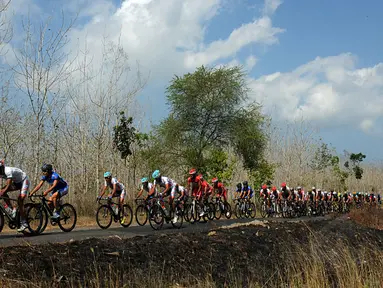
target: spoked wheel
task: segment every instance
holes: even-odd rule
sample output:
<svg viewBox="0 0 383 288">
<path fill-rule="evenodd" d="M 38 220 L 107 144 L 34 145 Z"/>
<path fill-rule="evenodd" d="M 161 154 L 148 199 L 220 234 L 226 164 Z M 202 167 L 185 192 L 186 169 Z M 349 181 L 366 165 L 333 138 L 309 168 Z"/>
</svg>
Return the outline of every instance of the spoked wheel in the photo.
<svg viewBox="0 0 383 288">
<path fill-rule="evenodd" d="M 184 207 L 184 211 L 183 215 L 184 219 L 186 222 L 190 222 L 191 218 L 192 218 L 191 213 L 191 205 L 189 204 L 185 204 Z"/>
<path fill-rule="evenodd" d="M 199 222 L 201 218 L 199 212 L 200 209 L 198 208 L 199 206 L 199 204 L 195 203 L 193 204 L 191 204 L 190 207 L 191 218 L 190 223 L 195 224 L 193 223 Z"/>
<path fill-rule="evenodd" d="M 267 207 L 266 203 L 263 203 L 261 207 L 260 213 L 261 213 L 262 218 L 265 218 L 266 217 L 268 213 L 267 211 Z"/>
<path fill-rule="evenodd" d="M 150 209 L 149 214 L 149 222 L 151 227 L 155 230 L 160 230 L 162 227 L 164 223 L 164 216 L 161 210 L 161 207 L 157 204 L 156 204 Z"/>
<path fill-rule="evenodd" d="M 214 204 L 214 210 L 215 216 L 214 214 L 215 219 L 219 220 L 221 218 L 222 214 L 222 206 L 221 208 L 222 203 L 218 202 Z"/>
<path fill-rule="evenodd" d="M 231 207 L 229 203 L 224 203 L 224 213 L 226 218 L 229 219 L 231 218 L 232 212 Z"/>
<path fill-rule="evenodd" d="M 241 208 L 239 203 L 236 203 L 235 205 L 234 212 L 237 219 L 241 219 L 242 217 L 242 213 Z"/>
<path fill-rule="evenodd" d="M 110 227 L 112 223 L 114 214 L 111 207 L 108 205 L 102 205 L 97 209 L 96 216 L 96 221 L 98 225 L 101 229 L 106 229 Z"/>
<path fill-rule="evenodd" d="M 180 206 L 178 204 L 175 208 L 175 211 L 171 213 L 171 222 L 173 227 L 179 229 L 182 227 L 183 223 L 183 218 L 184 220 L 183 214 L 184 214 Z"/>
<path fill-rule="evenodd" d="M 125 228 L 129 227 L 131 225 L 133 218 L 133 213 L 132 209 L 129 204 L 124 204 L 122 208 L 122 211 L 120 211 L 119 218 L 120 225 L 124 227 Z"/>
<path fill-rule="evenodd" d="M 205 221 L 207 217 L 208 220 L 213 220 L 215 217 L 215 205 L 212 203 L 206 203 L 205 206 L 206 212 L 205 210 L 206 214 L 204 215 Z"/>
<path fill-rule="evenodd" d="M 147 223 L 148 219 L 148 211 L 145 205 L 141 204 L 142 205 L 137 206 L 135 213 L 135 217 L 136 221 L 139 226 L 143 226 Z"/>
<path fill-rule="evenodd" d="M 75 209 L 71 204 L 67 203 L 66 203 L 61 206 L 60 213 L 59 212 L 60 216 L 58 223 L 58 225 L 62 231 L 67 232 L 68 232 L 72 231 L 75 227 L 77 220 L 77 214 Z"/>
<path fill-rule="evenodd" d="M 44 230 L 42 230 L 44 223 L 45 217 L 44 219 L 45 214 L 42 214 L 39 205 L 34 205 L 31 203 L 27 203 L 29 204 L 24 206 L 25 210 L 26 219 L 28 226 L 28 230 L 25 230 L 23 233 L 27 235 L 36 235 L 40 234 Z"/>
<path fill-rule="evenodd" d="M 249 211 L 250 217 L 254 219 L 256 216 L 256 207 L 254 203 L 250 203 Z"/>
</svg>

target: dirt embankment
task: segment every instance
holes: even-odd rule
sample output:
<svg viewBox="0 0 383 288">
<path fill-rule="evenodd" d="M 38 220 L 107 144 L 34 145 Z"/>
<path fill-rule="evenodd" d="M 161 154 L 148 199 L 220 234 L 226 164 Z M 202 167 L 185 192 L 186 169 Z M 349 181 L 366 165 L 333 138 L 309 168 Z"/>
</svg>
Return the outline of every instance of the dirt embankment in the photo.
<svg viewBox="0 0 383 288">
<path fill-rule="evenodd" d="M 292 279 L 301 279 L 302 284 L 309 285 L 310 277 L 304 270 L 323 269 L 323 281 L 339 284 L 340 272 L 345 269 L 336 266 L 348 261 L 358 269 L 373 269 L 377 265 L 383 264 L 383 231 L 366 228 L 347 220 L 329 220 L 329 221 L 289 223 L 268 223 L 264 226 L 244 226 L 201 233 L 158 234 L 130 239 L 123 239 L 116 237 L 105 239 L 93 239 L 65 244 L 54 244 L 30 247 L 13 247 L 0 249 L 0 282 L 11 287 L 32 283 L 43 286 L 67 286 L 78 287 L 79 283 L 87 287 L 152 287 L 186 286 L 250 287 L 255 283 L 272 287 L 283 282 L 291 284 Z M 380 281 L 378 273 L 369 281 Z"/>
</svg>

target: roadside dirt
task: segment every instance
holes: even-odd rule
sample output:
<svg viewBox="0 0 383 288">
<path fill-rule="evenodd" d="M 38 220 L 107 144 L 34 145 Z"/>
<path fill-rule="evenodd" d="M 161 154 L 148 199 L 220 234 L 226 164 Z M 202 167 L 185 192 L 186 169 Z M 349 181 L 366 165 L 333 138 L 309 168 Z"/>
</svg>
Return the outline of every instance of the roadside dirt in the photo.
<svg viewBox="0 0 383 288">
<path fill-rule="evenodd" d="M 244 283 L 250 278 L 271 286 L 269 280 L 275 271 L 280 271 L 288 261 L 292 261 L 293 253 L 297 247 L 304 247 L 314 242 L 329 248 L 340 241 L 355 251 L 356 260 L 358 256 L 358 249 L 367 245 L 383 252 L 383 231 L 364 227 L 346 219 L 337 219 L 316 222 L 278 223 L 270 223 L 266 221 L 265 225 L 247 226 L 214 230 L 206 233 L 188 233 L 166 234 L 157 233 L 153 235 L 128 239 L 113 237 L 106 239 L 92 239 L 64 244 L 53 244 L 38 246 L 1 248 L 0 253 L 0 281 L 26 281 L 53 286 L 69 286 L 76 287 L 78 282 L 88 288 L 97 281 L 113 281 L 117 283 L 129 283 L 128 287 L 139 287 L 143 283 L 147 283 L 147 287 L 156 287 L 156 281 L 161 281 L 181 287 L 196 285 L 208 279 L 219 287 L 231 287 L 236 283 L 241 282 L 243 287 L 247 287 Z M 105 284 L 99 287 L 112 287 Z"/>
</svg>

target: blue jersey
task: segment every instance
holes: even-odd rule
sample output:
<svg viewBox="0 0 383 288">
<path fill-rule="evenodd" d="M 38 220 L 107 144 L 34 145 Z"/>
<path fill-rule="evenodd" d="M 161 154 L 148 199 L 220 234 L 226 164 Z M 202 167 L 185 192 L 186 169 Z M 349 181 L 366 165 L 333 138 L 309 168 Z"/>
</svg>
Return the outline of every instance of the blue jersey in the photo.
<svg viewBox="0 0 383 288">
<path fill-rule="evenodd" d="M 248 192 L 250 190 L 251 195 L 253 192 L 252 188 L 250 187 L 252 186 L 246 186 L 248 187 L 243 187 L 242 190 L 242 192 Z M 246 188 L 248 189 L 245 189 Z"/>
<path fill-rule="evenodd" d="M 46 181 L 47 182 L 51 185 L 53 184 L 55 180 L 58 180 L 58 183 L 54 189 L 54 191 L 56 191 L 64 188 L 67 187 L 67 183 L 58 173 L 54 172 L 49 176 L 42 176 L 41 179 L 42 181 Z"/>
</svg>

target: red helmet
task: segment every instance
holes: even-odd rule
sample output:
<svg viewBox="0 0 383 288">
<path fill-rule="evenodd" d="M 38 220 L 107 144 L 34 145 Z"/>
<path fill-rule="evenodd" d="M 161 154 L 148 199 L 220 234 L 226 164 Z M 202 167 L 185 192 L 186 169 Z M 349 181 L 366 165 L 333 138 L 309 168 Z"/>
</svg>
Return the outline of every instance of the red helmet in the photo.
<svg viewBox="0 0 383 288">
<path fill-rule="evenodd" d="M 189 172 L 190 175 L 193 175 L 197 173 L 197 170 L 194 168 L 192 168 Z"/>
<path fill-rule="evenodd" d="M 199 174 L 198 177 L 200 180 L 203 180 L 203 175 L 201 174 Z"/>
<path fill-rule="evenodd" d="M 262 189 L 267 189 L 267 185 L 265 183 L 262 187 Z"/>
<path fill-rule="evenodd" d="M 286 187 L 286 182 L 283 182 L 281 185 L 281 187 Z"/>
<path fill-rule="evenodd" d="M 273 186 L 272 188 L 272 192 L 273 191 L 277 190 L 276 186 Z"/>
<path fill-rule="evenodd" d="M 213 182 L 211 183 L 215 183 L 218 182 L 218 178 L 216 177 L 211 180 Z"/>
</svg>

